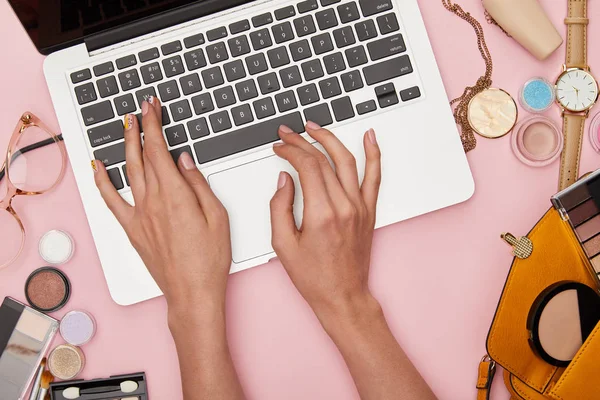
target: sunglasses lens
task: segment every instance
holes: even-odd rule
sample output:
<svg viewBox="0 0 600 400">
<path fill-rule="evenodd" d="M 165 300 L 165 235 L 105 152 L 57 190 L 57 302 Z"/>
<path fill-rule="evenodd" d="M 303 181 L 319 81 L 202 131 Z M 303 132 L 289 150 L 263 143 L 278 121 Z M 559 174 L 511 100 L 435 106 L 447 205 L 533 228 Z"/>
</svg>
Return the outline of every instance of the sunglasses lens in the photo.
<svg viewBox="0 0 600 400">
<path fill-rule="evenodd" d="M 2 248 L 0 252 L 0 269 L 9 265 L 17 258 L 21 251 L 24 239 L 24 235 L 16 218 L 8 211 L 0 209 L 0 241 Z"/>
<path fill-rule="evenodd" d="M 18 140 L 11 150 L 11 157 L 8 167 L 8 176 L 10 180 L 17 188 L 27 192 L 44 192 L 54 187 L 62 177 L 63 171 L 63 154 L 61 145 L 58 144 L 48 132 L 36 126 L 29 126 L 19 136 Z"/>
</svg>

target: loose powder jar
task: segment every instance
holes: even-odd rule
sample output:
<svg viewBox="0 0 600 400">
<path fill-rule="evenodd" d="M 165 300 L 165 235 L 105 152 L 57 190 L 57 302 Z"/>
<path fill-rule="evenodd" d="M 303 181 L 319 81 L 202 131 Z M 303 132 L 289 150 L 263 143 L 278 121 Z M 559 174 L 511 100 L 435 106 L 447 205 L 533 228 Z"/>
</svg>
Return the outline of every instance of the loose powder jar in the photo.
<svg viewBox="0 0 600 400">
<path fill-rule="evenodd" d="M 501 89 L 491 88 L 483 91 L 476 95 L 470 102 L 468 108 L 468 117 L 469 123 L 474 131 L 483 137 L 492 138 L 499 138 L 509 133 L 514 127 L 516 123 L 518 114 L 517 106 L 514 100 L 508 93 Z"/>
<path fill-rule="evenodd" d="M 48 358 L 48 370 L 57 378 L 63 380 L 67 380 L 75 378 L 83 369 L 85 365 L 85 357 L 82 351 L 77 347 L 66 344 L 64 345 L 60 345 L 51 352 Z"/>
<path fill-rule="evenodd" d="M 91 315 L 83 311 L 74 310 L 68 313 L 63 317 L 60 323 L 60 333 L 64 340 L 68 343 L 75 346 L 81 346 L 89 342 L 95 334 L 96 330 L 96 326 L 95 321 Z"/>
<path fill-rule="evenodd" d="M 70 298 L 71 286 L 69 281 L 65 274 L 56 268 L 50 267 L 44 267 L 34 271 L 27 280 L 25 286 L 25 295 L 28 302 L 34 309 L 45 313 L 57 311 L 64 307 Z"/>
<path fill-rule="evenodd" d="M 51 230 L 42 236 L 39 242 L 39 254 L 46 262 L 52 265 L 60 265 L 69 261 L 72 257 L 74 253 L 74 241 L 68 233 L 58 230 Z"/>
<path fill-rule="evenodd" d="M 548 165 L 557 160 L 563 148 L 564 142 L 563 136 L 557 126 L 548 118 L 541 116 L 537 116 L 523 121 L 512 135 L 511 142 L 511 146 L 514 154 L 520 161 L 527 165 L 535 167 L 540 167 Z"/>
<path fill-rule="evenodd" d="M 521 106 L 526 110 L 533 113 L 540 113 L 545 111 L 551 107 L 555 100 L 554 86 L 547 80 L 540 77 L 536 77 L 526 82 L 522 89 L 521 89 L 519 98 Z"/>
<path fill-rule="evenodd" d="M 591 143 L 594 150 L 598 153 L 600 153 L 600 112 L 595 115 L 590 124 L 589 133 Z"/>
</svg>

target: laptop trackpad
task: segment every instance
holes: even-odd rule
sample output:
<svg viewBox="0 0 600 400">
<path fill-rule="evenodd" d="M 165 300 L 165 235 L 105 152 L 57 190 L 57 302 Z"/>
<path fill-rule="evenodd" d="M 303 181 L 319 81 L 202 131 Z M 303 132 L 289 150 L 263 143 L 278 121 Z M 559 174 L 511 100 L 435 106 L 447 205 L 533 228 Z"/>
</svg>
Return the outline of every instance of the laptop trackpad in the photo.
<svg viewBox="0 0 600 400">
<path fill-rule="evenodd" d="M 232 240 L 233 262 L 239 263 L 274 252 L 271 245 L 270 202 L 277 188 L 278 175 L 280 171 L 288 171 L 294 180 L 296 189 L 294 212 L 298 225 L 301 220 L 303 206 L 301 192 L 297 174 L 290 164 L 276 156 L 273 156 L 210 175 L 208 179 L 211 187 L 229 212 Z"/>
</svg>

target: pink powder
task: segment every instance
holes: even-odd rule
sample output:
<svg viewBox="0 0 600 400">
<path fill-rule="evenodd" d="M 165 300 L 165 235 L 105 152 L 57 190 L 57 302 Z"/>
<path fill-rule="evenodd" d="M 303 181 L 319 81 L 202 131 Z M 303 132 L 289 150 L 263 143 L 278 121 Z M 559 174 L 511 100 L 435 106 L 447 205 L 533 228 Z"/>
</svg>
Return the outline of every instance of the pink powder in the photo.
<svg viewBox="0 0 600 400">
<path fill-rule="evenodd" d="M 557 139 L 554 130 L 546 124 L 541 122 L 536 122 L 527 127 L 523 135 L 523 146 L 527 152 L 537 159 L 543 159 L 551 155 L 555 150 L 557 146 Z"/>
</svg>

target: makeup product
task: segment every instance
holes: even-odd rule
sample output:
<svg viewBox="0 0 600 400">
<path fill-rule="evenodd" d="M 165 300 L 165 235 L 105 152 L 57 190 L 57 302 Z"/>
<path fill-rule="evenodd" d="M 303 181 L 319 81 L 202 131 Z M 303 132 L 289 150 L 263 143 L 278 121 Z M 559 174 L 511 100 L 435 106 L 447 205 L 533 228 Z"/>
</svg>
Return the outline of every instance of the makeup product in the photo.
<svg viewBox="0 0 600 400">
<path fill-rule="evenodd" d="M 600 295 L 593 289 L 581 283 L 573 282 L 560 282 L 550 287 L 540 294 L 533 306 L 528 317 L 527 327 L 530 332 L 530 343 L 535 352 L 547 362 L 552 365 L 560 367 L 567 367 L 600 320 Z"/>
<path fill-rule="evenodd" d="M 539 60 L 544 60 L 558 48 L 562 44 L 563 40 L 561 36 L 548 17 L 538 0 L 483 0 L 483 4 L 486 10 L 496 23 L 501 27 L 513 38 Z"/>
<path fill-rule="evenodd" d="M 517 106 L 513 98 L 508 93 L 501 89 L 490 88 L 481 92 L 472 98 L 468 107 L 468 117 L 469 123 L 474 131 L 480 135 L 489 138 L 499 138 L 509 133 L 514 127 L 517 121 L 518 113 Z"/>
<path fill-rule="evenodd" d="M 89 314 L 83 311 L 74 310 L 66 314 L 62 319 L 60 323 L 60 333 L 64 340 L 68 343 L 75 346 L 81 346 L 89 342 L 95 334 L 96 330 L 96 326 L 94 318 Z"/>
<path fill-rule="evenodd" d="M 48 371 L 43 371 L 42 376 L 40 384 L 40 389 L 38 395 L 37 400 L 45 400 L 47 394 L 49 390 L 50 385 L 54 380 L 54 376 Z"/>
<path fill-rule="evenodd" d="M 133 374 L 114 376 L 107 379 L 98 379 L 86 381 L 82 380 L 59 382 L 52 383 L 50 389 L 51 400 L 73 400 L 77 399 L 82 400 L 148 400 L 148 392 L 145 373 L 137 373 Z"/>
<path fill-rule="evenodd" d="M 39 242 L 39 254 L 46 262 L 52 265 L 60 265 L 69 261 L 72 257 L 74 253 L 74 242 L 71 236 L 66 232 L 59 230 L 51 230 L 42 236 Z"/>
<path fill-rule="evenodd" d="M 563 137 L 558 127 L 548 118 L 541 116 L 537 116 L 523 121 L 517 128 L 511 139 L 511 147 L 516 157 L 522 162 L 527 165 L 535 167 L 540 167 L 548 165 L 557 160 L 563 147 Z"/>
<path fill-rule="evenodd" d="M 594 150 L 598 153 L 600 153 L 600 112 L 595 115 L 590 124 L 589 131 L 590 141 Z"/>
<path fill-rule="evenodd" d="M 0 393 L 3 399 L 22 399 L 34 378 L 45 354 L 58 329 L 58 322 L 54 319 L 7 297 L 0 308 Z"/>
<path fill-rule="evenodd" d="M 537 77 L 531 79 L 525 83 L 520 92 L 519 99 L 521 106 L 526 110 L 533 113 L 540 113 L 546 111 L 554 104 L 555 98 L 555 91 L 554 86 L 547 80 L 541 77 Z"/>
<path fill-rule="evenodd" d="M 53 267 L 44 267 L 34 271 L 27 280 L 25 286 L 25 295 L 28 302 L 34 309 L 43 312 L 54 312 L 59 310 L 64 307 L 70 298 L 71 286 L 69 280 L 63 272 Z"/>
<path fill-rule="evenodd" d="M 36 377 L 32 386 L 32 388 L 29 399 L 32 400 L 36 400 L 36 399 L 38 395 L 41 381 L 42 375 L 46 367 L 47 362 L 45 357 L 41 362 L 37 372 Z"/>
<path fill-rule="evenodd" d="M 63 345 L 60 345 L 51 352 L 48 358 L 48 367 L 50 372 L 57 378 L 63 380 L 73 379 L 82 371 L 85 366 L 85 358 L 84 354 L 80 348 L 67 344 Z"/>
</svg>

